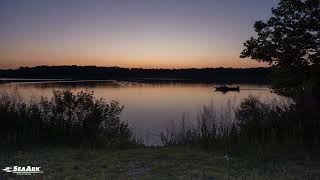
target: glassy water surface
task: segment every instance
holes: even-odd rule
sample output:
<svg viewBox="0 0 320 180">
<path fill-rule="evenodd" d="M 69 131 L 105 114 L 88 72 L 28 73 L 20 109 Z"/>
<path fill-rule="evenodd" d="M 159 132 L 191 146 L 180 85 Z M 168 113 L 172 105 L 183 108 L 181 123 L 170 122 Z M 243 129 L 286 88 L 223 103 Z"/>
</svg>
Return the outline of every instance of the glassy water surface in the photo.
<svg viewBox="0 0 320 180">
<path fill-rule="evenodd" d="M 54 82 L 21 82 L 9 83 L 0 85 L 0 90 L 12 93 L 19 93 L 24 100 L 29 101 L 35 97 L 42 96 L 51 97 L 53 90 L 64 90 L 69 89 L 74 92 L 87 89 L 92 90 L 97 98 L 103 97 L 107 100 L 116 100 L 125 106 L 124 110 L 121 115 L 121 119 L 128 122 L 130 126 L 134 129 L 137 136 L 145 141 L 146 144 L 157 144 L 159 141 L 159 136 L 160 132 L 170 127 L 174 121 L 180 121 L 183 115 L 191 122 L 196 120 L 197 116 L 204 105 L 213 105 L 218 109 L 222 110 L 227 106 L 236 108 L 242 100 L 250 95 L 258 97 L 263 101 L 270 102 L 279 97 L 275 94 L 265 85 L 239 84 L 240 88 L 240 92 L 230 92 L 224 93 L 215 91 L 214 84 L 188 83 L 140 83 L 116 81 L 56 81 Z"/>
</svg>

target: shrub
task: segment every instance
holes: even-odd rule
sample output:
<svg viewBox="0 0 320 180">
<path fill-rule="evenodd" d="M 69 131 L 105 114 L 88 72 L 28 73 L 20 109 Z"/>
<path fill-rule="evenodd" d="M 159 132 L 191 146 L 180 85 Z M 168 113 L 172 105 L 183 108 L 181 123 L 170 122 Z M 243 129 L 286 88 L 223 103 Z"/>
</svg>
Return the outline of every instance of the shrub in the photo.
<svg viewBox="0 0 320 180">
<path fill-rule="evenodd" d="M 260 101 L 256 97 L 250 96 L 242 101 L 238 109 L 235 111 L 237 122 L 240 129 L 239 133 L 243 136 L 247 136 L 248 140 L 257 142 L 261 143 L 265 143 L 269 141 L 280 140 L 281 136 L 274 137 L 274 135 L 279 135 L 280 132 L 283 125 L 284 112 L 289 110 L 278 105 L 272 105 L 264 103 Z"/>
<path fill-rule="evenodd" d="M 75 94 L 68 90 L 64 91 L 53 91 L 53 97 L 50 99 L 42 97 L 38 101 L 27 103 L 23 102 L 15 102 L 7 95 L 2 95 L 0 106 L 0 113 L 1 117 L 0 124 L 0 128 L 1 144 L 29 145 L 50 144 L 58 144 L 82 146 L 88 147 L 105 146 L 114 146 L 128 143 L 131 141 L 132 133 L 127 123 L 121 122 L 119 116 L 123 108 L 117 101 L 112 101 L 108 103 L 103 99 L 96 99 L 92 91 L 82 91 Z"/>
<path fill-rule="evenodd" d="M 160 133 L 163 145 L 173 145 L 186 144 L 199 145 L 207 147 L 222 147 L 228 151 L 233 149 L 242 152 L 259 150 L 260 152 L 268 150 L 310 150 L 318 148 L 320 144 L 319 142 L 320 136 L 319 120 L 305 119 L 301 118 L 301 109 L 298 104 L 293 103 L 289 99 L 287 102 L 281 101 L 275 101 L 270 104 L 263 103 L 256 97 L 249 96 L 241 102 L 238 108 L 225 111 L 219 110 L 213 106 L 205 106 L 199 114 L 198 119 L 194 125 L 187 126 L 184 119 L 164 132 Z M 305 114 L 305 117 L 310 117 L 309 116 Z"/>
</svg>

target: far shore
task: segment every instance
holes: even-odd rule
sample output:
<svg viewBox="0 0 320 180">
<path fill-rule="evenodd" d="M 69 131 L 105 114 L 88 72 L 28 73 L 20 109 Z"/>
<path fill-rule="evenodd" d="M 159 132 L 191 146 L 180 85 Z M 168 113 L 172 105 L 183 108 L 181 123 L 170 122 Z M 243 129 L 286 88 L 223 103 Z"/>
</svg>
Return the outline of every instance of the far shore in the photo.
<svg viewBox="0 0 320 180">
<path fill-rule="evenodd" d="M 258 82 L 252 81 L 254 82 L 238 81 L 222 81 L 224 80 L 218 81 L 198 80 L 191 79 L 165 78 L 134 78 L 114 79 L 90 79 L 64 78 L 54 79 L 48 78 L 44 79 L 26 78 L 0 78 L 0 84 L 10 83 L 29 82 L 27 83 L 38 82 L 106 82 L 123 81 L 139 83 L 200 83 L 211 84 L 209 83 L 218 84 L 257 84 L 266 85 L 270 83 L 264 82 Z"/>
</svg>

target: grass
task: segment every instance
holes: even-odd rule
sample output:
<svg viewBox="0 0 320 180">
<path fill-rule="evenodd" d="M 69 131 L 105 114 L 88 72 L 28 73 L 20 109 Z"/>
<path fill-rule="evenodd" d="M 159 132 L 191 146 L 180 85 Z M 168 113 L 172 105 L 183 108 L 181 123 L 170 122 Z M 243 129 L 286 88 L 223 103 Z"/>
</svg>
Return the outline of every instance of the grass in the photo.
<svg viewBox="0 0 320 180">
<path fill-rule="evenodd" d="M 183 146 L 172 146 L 159 148 L 154 147 L 150 148 L 141 147 L 130 149 L 113 151 L 107 150 L 95 150 L 67 148 L 44 148 L 34 151 L 30 150 L 6 153 L 1 154 L 0 167 L 11 165 L 25 166 L 29 165 L 40 166 L 44 173 L 40 175 L 32 175 L 27 178 L 42 179 L 126 179 L 315 179 L 320 176 L 320 162 L 310 158 L 302 158 L 298 160 L 289 157 L 274 157 L 270 159 L 255 159 L 250 156 L 246 156 L 238 157 L 231 155 L 228 162 L 224 157 L 224 152 L 214 150 L 206 151 L 195 147 Z M 6 174 L 0 174 L 0 179 L 12 179 L 18 176 Z"/>
<path fill-rule="evenodd" d="M 197 120 L 190 124 L 183 118 L 179 121 L 160 134 L 161 140 L 164 145 L 200 145 L 206 148 L 221 148 L 229 152 L 236 150 L 245 154 L 257 150 L 262 153 L 266 153 L 282 151 L 286 151 L 290 154 L 292 150 L 298 151 L 313 152 L 320 149 L 319 143 L 320 135 L 319 131 L 320 127 L 319 119 L 314 115 L 319 115 L 319 112 L 313 114 L 313 118 L 304 112 L 306 107 L 299 106 L 289 101 L 288 102 L 282 101 L 280 102 L 274 101 L 270 104 L 266 104 L 255 97 L 249 96 L 240 103 L 239 107 L 234 108 L 227 106 L 221 110 L 214 106 L 206 106 L 199 112 Z"/>
</svg>

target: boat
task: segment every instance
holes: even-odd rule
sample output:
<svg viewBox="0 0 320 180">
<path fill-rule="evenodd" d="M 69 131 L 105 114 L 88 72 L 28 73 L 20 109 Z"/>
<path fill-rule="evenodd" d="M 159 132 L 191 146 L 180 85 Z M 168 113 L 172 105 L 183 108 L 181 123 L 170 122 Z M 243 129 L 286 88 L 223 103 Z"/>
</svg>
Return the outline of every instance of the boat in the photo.
<svg viewBox="0 0 320 180">
<path fill-rule="evenodd" d="M 238 86 L 234 87 L 222 86 L 218 86 L 220 87 L 215 87 L 216 91 L 226 92 L 231 91 L 235 91 L 239 92 L 240 91 L 240 87 Z"/>
</svg>

